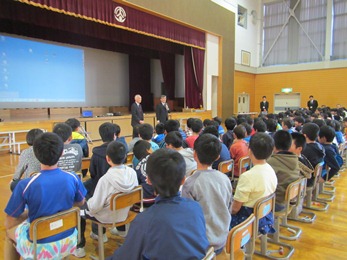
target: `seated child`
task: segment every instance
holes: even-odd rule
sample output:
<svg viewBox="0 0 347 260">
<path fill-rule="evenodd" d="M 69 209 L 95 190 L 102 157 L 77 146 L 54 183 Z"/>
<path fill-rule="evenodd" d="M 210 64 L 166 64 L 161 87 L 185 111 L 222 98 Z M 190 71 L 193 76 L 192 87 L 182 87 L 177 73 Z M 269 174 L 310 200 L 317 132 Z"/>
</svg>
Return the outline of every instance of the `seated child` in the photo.
<svg viewBox="0 0 347 260">
<path fill-rule="evenodd" d="M 276 174 L 278 183 L 276 190 L 276 206 L 275 211 L 282 211 L 285 207 L 285 195 L 287 187 L 289 184 L 299 179 L 300 177 L 300 171 L 298 163 L 298 159 L 296 155 L 289 151 L 292 144 L 292 140 L 291 135 L 289 132 L 282 130 L 278 130 L 273 137 L 275 145 L 274 154 L 266 161 L 274 170 Z"/>
<path fill-rule="evenodd" d="M 291 147 L 289 151 L 297 155 L 299 160 L 299 162 L 300 174 L 305 178 L 309 179 L 311 178 L 314 171 L 313 167 L 309 161 L 302 153 L 306 146 L 306 140 L 304 135 L 300 133 L 296 132 L 292 132 L 294 133 L 291 133 L 292 139 L 292 143 Z"/>
<path fill-rule="evenodd" d="M 233 135 L 234 135 L 234 141 L 230 148 L 230 155 L 231 157 L 234 161 L 234 176 L 238 177 L 240 175 L 239 172 L 239 162 L 240 158 L 241 158 L 248 155 L 248 144 L 244 139 L 246 134 L 246 130 L 244 126 L 242 125 L 238 125 L 240 126 L 235 127 Z"/>
<path fill-rule="evenodd" d="M 123 164 L 126 154 L 126 148 L 124 144 L 117 141 L 112 141 L 107 146 L 106 155 L 106 159 L 110 167 L 106 173 L 100 178 L 96 186 L 93 196 L 86 202 L 85 217 L 91 219 L 104 223 L 113 223 L 117 216 L 117 222 L 121 222 L 126 219 L 130 208 L 119 209 L 116 213 L 110 210 L 110 200 L 112 195 L 116 193 L 129 192 L 138 185 L 136 173 L 133 169 Z M 80 258 L 85 256 L 85 252 L 84 247 L 86 242 L 84 234 L 85 232 L 86 222 L 85 218 L 81 218 L 81 240 L 76 251 L 75 256 Z M 91 236 L 93 238 L 97 238 L 97 225 L 93 224 Z M 126 231 L 124 227 L 118 231 L 120 235 L 126 236 Z"/>
<path fill-rule="evenodd" d="M 155 127 L 155 134 L 152 139 L 152 140 L 160 146 L 161 143 L 164 142 L 165 136 L 165 125 L 162 123 L 158 123 Z"/>
<path fill-rule="evenodd" d="M 282 129 L 289 132 L 289 133 L 293 133 L 294 129 L 294 124 L 293 120 L 292 120 L 289 118 L 284 118 L 282 122 Z"/>
<path fill-rule="evenodd" d="M 319 135 L 318 134 L 319 138 L 320 145 L 321 143 L 325 150 L 324 164 L 323 167 L 322 177 L 325 181 L 326 178 L 325 175 L 328 174 L 328 178 L 326 179 L 330 180 L 333 176 L 337 174 L 341 167 L 343 163 L 343 159 L 339 158 L 339 162 L 337 156 L 340 156 L 338 150 L 337 145 L 333 144 L 333 140 L 335 136 L 335 132 L 333 128 L 329 126 L 323 126 L 320 128 Z M 326 167 L 330 168 L 327 174 L 327 171 Z"/>
<path fill-rule="evenodd" d="M 147 163 L 147 168 L 148 180 L 152 185 L 158 195 L 155 204 L 145 211 L 137 216 L 131 224 L 127 237 L 123 245 L 116 250 L 112 256 L 107 258 L 108 260 L 123 259 L 202 259 L 205 255 L 207 249 L 209 245 L 206 235 L 206 231 L 205 222 L 202 210 L 199 204 L 193 200 L 180 197 L 179 188 L 184 181 L 185 177 L 185 165 L 183 157 L 178 152 L 167 149 L 159 149 L 149 156 Z"/>
<path fill-rule="evenodd" d="M 198 118 L 194 118 L 194 120 L 192 120 L 191 125 L 192 135 L 187 137 L 186 140 L 186 144 L 187 142 L 188 147 L 193 148 L 195 140 L 199 137 L 200 133 L 203 128 L 203 122 Z"/>
<path fill-rule="evenodd" d="M 221 126 L 222 120 L 222 118 L 221 118 L 217 116 L 213 118 L 213 122 L 214 121 L 218 123 L 218 132 L 220 136 L 221 138 L 225 132 L 223 127 Z"/>
<path fill-rule="evenodd" d="M 136 158 L 139 158 L 139 162 L 134 169 L 135 169 L 137 175 L 138 183 L 142 186 L 143 190 L 143 197 L 147 199 L 150 198 L 154 198 L 155 196 L 153 187 L 147 183 L 147 175 L 146 171 L 147 161 L 149 156 L 152 152 L 151 145 L 150 143 L 144 140 L 140 140 L 135 144 L 134 149 L 134 156 L 136 156 Z"/>
<path fill-rule="evenodd" d="M 33 244 L 29 239 L 29 231 L 30 223 L 36 219 L 43 216 L 49 216 L 68 209 L 74 206 L 79 206 L 83 205 L 86 191 L 79 177 L 72 173 L 66 172 L 57 167 L 58 161 L 63 151 L 64 145 L 60 137 L 53 133 L 44 133 L 36 137 L 33 144 L 34 154 L 41 164 L 41 171 L 35 176 L 19 181 L 11 196 L 5 209 L 6 216 L 5 221 L 6 234 L 4 247 L 5 249 L 4 259 L 19 259 L 19 254 L 24 259 L 33 259 Z M 77 242 L 77 229 L 71 229 L 67 231 L 38 241 L 37 252 L 43 255 L 52 255 L 57 259 L 62 259 L 75 250 Z M 17 244 L 15 248 L 13 242 Z M 56 252 L 62 252 L 61 254 Z"/>
<path fill-rule="evenodd" d="M 166 148 L 175 150 L 180 153 L 183 157 L 185 161 L 186 165 L 186 177 L 189 177 L 193 171 L 197 169 L 197 164 L 195 160 L 194 159 L 194 150 L 191 148 L 184 148 L 182 147 L 183 141 L 183 139 L 179 131 L 173 131 L 169 133 L 168 133 L 165 138 Z"/>
<path fill-rule="evenodd" d="M 236 125 L 236 119 L 232 117 L 225 119 L 225 124 L 227 131 L 222 137 L 223 144 L 224 143 L 227 147 L 229 150 L 231 145 L 232 144 L 234 139 L 233 135 L 233 131 Z"/>
<path fill-rule="evenodd" d="M 273 139 L 265 133 L 257 133 L 250 138 L 249 151 L 249 156 L 252 162 L 253 166 L 251 169 L 243 173 L 240 177 L 236 189 L 232 206 L 232 218 L 230 228 L 231 228 L 239 224 L 249 217 L 253 212 L 254 205 L 258 199 L 265 197 L 275 192 L 277 185 L 277 178 L 273 168 L 265 161 L 272 153 L 274 145 Z M 263 219 L 259 227 L 259 231 L 263 234 L 270 233 L 274 233 L 272 213 Z"/>
<path fill-rule="evenodd" d="M 219 137 L 218 129 L 216 125 L 211 125 L 206 127 L 205 128 L 201 134 L 205 134 L 207 133 L 211 134 L 215 136 L 220 140 L 222 148 L 220 154 L 219 158 L 215 161 L 214 161 L 212 165 L 212 169 L 214 169 L 218 170 L 219 163 L 225 161 L 229 160 L 231 159 L 229 151 L 224 143 L 222 143 Z"/>
<path fill-rule="evenodd" d="M 154 131 L 153 126 L 147 123 L 146 123 L 139 125 L 139 135 L 141 139 L 146 141 L 150 143 L 151 145 L 152 151 L 155 151 L 159 149 L 159 145 L 152 141 L 152 139 Z M 132 162 L 134 169 L 140 160 L 135 156 L 133 156 L 133 160 Z"/>
<path fill-rule="evenodd" d="M 83 152 L 81 146 L 77 144 L 72 144 L 70 143 L 72 139 L 72 130 L 70 126 L 68 124 L 64 123 L 59 123 L 55 125 L 53 129 L 53 133 L 55 133 L 62 138 L 62 139 L 64 143 L 64 148 L 63 153 L 60 158 L 58 163 L 58 167 L 65 171 L 72 172 L 76 172 L 81 170 Z"/>
<path fill-rule="evenodd" d="M 191 198 L 199 202 L 203 210 L 206 222 L 206 232 L 210 245 L 214 247 L 216 253 L 219 254 L 223 249 L 226 243 L 231 216 L 232 190 L 231 183 L 228 177 L 224 174 L 211 168 L 212 163 L 219 158 L 221 150 L 221 143 L 219 139 L 211 134 L 203 134 L 197 138 L 194 144 L 194 157 L 197 163 L 197 171 L 187 179 L 182 188 L 182 197 Z"/>
<path fill-rule="evenodd" d="M 83 153 L 83 157 L 89 157 L 89 149 L 88 142 L 86 138 L 83 133 L 81 126 L 80 121 L 75 118 L 71 118 L 65 121 L 65 123 L 69 125 L 72 129 L 72 139 L 70 143 L 73 144 L 75 143 L 80 145 L 82 149 Z"/>
<path fill-rule="evenodd" d="M 305 124 L 304 124 L 302 129 L 302 133 L 305 137 L 306 141 L 306 146 L 303 150 L 302 153 L 309 161 L 314 168 L 315 168 L 317 164 L 324 161 L 325 153 L 324 147 L 319 143 L 314 140 L 316 140 L 318 136 L 319 128 L 317 124 L 313 123 L 307 123 Z M 314 185 L 313 180 L 314 182 L 314 176 L 311 177 L 311 178 L 307 180 L 307 185 L 308 187 L 312 187 Z"/>
<path fill-rule="evenodd" d="M 34 128 L 36 129 L 32 129 L 27 133 L 26 137 L 26 141 L 29 146 L 29 148 L 23 150 L 19 157 L 19 162 L 17 166 L 12 180 L 10 184 L 10 188 L 12 192 L 13 191 L 19 180 L 23 177 L 23 179 L 28 178 L 32 172 L 38 172 L 42 169 L 40 163 L 36 157 L 32 146 L 35 138 L 44 132 L 40 129 Z"/>
</svg>

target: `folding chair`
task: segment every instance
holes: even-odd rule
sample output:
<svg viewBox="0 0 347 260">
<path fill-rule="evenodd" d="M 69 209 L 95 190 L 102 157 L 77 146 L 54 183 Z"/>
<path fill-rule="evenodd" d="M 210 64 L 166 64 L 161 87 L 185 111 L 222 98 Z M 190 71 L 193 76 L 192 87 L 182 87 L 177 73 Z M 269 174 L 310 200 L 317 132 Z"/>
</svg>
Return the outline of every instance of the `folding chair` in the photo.
<svg viewBox="0 0 347 260">
<path fill-rule="evenodd" d="M 223 161 L 218 164 L 218 170 L 221 172 L 230 176 L 232 176 L 234 171 L 234 160 L 232 159 L 224 161 Z"/>
<path fill-rule="evenodd" d="M 129 152 L 127 155 L 126 162 L 125 164 L 130 167 L 133 167 L 133 164 L 132 163 L 134 155 L 133 152 Z"/>
<path fill-rule="evenodd" d="M 302 231 L 299 227 L 288 224 L 287 219 L 288 216 L 294 207 L 299 207 L 300 201 L 299 197 L 300 195 L 301 186 L 306 184 L 306 179 L 300 179 L 295 181 L 288 185 L 285 196 L 285 208 L 281 211 L 275 213 L 275 226 L 276 232 L 273 238 L 275 242 L 279 242 L 279 237 L 288 240 L 296 240 L 301 235 Z M 288 236 L 280 234 L 280 227 L 286 228 L 289 232 L 293 234 L 293 235 Z M 297 200 L 293 206 L 291 202 L 295 199 Z M 280 224 L 280 220 L 283 222 Z"/>
<path fill-rule="evenodd" d="M 307 211 L 303 210 L 303 203 L 305 198 L 306 192 L 307 179 L 302 177 L 297 204 L 296 206 L 295 204 L 292 210 L 288 216 L 287 219 L 300 222 L 307 223 L 313 223 L 313 222 L 316 218 L 316 214 L 310 211 Z"/>
<path fill-rule="evenodd" d="M 208 252 L 207 250 L 205 257 L 201 260 L 212 260 L 216 259 L 216 255 L 214 251 L 214 248 L 213 247 L 209 247 Z"/>
<path fill-rule="evenodd" d="M 257 234 L 257 230 L 255 228 L 255 221 L 256 219 L 253 213 L 247 219 L 238 225 L 232 228 L 229 232 L 226 245 L 226 253 L 230 254 L 230 260 L 234 260 L 235 258 L 234 253 L 240 250 L 245 245 L 245 252 L 244 250 L 245 259 L 252 259 L 252 255 L 254 254 L 255 243 L 255 239 Z"/>
<path fill-rule="evenodd" d="M 241 174 L 249 169 L 251 165 L 251 158 L 250 160 L 249 156 L 244 156 L 239 159 L 239 175 L 237 178 L 234 174 L 234 170 L 232 173 L 232 177 L 231 179 L 233 183 L 233 189 L 235 190 L 236 188 L 238 179 Z"/>
<path fill-rule="evenodd" d="M 37 258 L 37 242 L 38 240 L 53 236 L 68 230 L 72 228 L 77 228 L 78 232 L 78 243 L 80 240 L 80 208 L 76 207 L 71 208 L 71 209 L 54 214 L 54 215 L 42 217 L 36 219 L 30 224 L 29 235 L 30 240 L 33 241 L 34 253 L 34 260 L 38 259 Z M 61 256 L 66 257 L 67 255 Z"/>
<path fill-rule="evenodd" d="M 272 259 L 289 259 L 294 252 L 294 247 L 288 244 L 287 244 L 269 239 L 267 234 L 261 234 L 257 233 L 260 238 L 261 246 L 260 244 L 261 250 L 259 251 L 255 250 L 255 254 L 256 254 Z M 256 203 L 254 207 L 254 214 L 256 218 L 256 227 L 255 227 L 258 232 L 259 228 L 259 220 L 269 214 L 274 214 L 275 204 L 275 192 L 267 197 L 259 199 Z M 277 250 L 269 250 L 268 243 L 279 247 Z"/>
<path fill-rule="evenodd" d="M 135 204 L 140 202 L 140 212 L 144 211 L 143 210 L 143 193 L 142 186 L 136 186 L 132 191 L 124 193 L 117 193 L 112 195 L 110 202 L 110 211 L 116 211 L 124 208 L 131 207 Z M 103 231 L 103 227 L 110 227 L 114 228 L 120 226 L 128 224 L 134 220 L 137 214 L 133 211 L 129 211 L 127 218 L 121 222 L 114 222 L 110 224 L 106 223 L 102 223 L 94 220 L 91 221 L 98 225 L 98 253 L 99 257 L 91 256 L 92 259 L 98 259 L 103 260 L 105 259 L 104 252 Z"/>
<path fill-rule="evenodd" d="M 305 199 L 304 208 L 310 209 L 318 211 L 326 211 L 329 207 L 328 203 L 321 201 L 316 200 L 316 191 L 318 188 L 319 178 L 321 175 L 323 167 L 323 162 L 316 164 L 316 166 L 313 175 L 314 176 L 313 185 L 312 187 L 307 187 L 306 190 L 306 195 Z"/>
</svg>

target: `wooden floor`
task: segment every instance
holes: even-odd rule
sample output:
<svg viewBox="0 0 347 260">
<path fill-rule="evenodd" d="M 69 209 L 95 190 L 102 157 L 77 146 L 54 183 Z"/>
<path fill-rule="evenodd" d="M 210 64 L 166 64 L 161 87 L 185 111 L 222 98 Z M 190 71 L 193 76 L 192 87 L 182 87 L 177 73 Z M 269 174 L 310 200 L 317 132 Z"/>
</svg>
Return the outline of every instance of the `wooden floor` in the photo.
<svg viewBox="0 0 347 260">
<path fill-rule="evenodd" d="M 336 197 L 334 201 L 330 203 L 330 206 L 327 212 L 316 212 L 317 218 L 313 224 L 307 224 L 296 222 L 290 222 L 293 224 L 301 227 L 303 230 L 301 237 L 296 241 L 287 242 L 295 246 L 295 252 L 291 259 L 347 259 L 347 175 L 347 171 L 343 171 L 340 178 L 336 179 L 335 187 L 337 188 Z M 8 185 L 18 161 L 18 155 L 14 155 L 2 152 L 0 155 L 0 186 L 1 196 L 0 205 L 1 209 L 0 218 L 0 240 L 4 239 L 5 234 L 4 221 L 5 214 L 3 210 L 6 205 L 11 193 Z M 105 245 L 105 255 L 109 257 L 122 241 L 117 239 L 108 232 L 109 241 Z M 87 243 L 86 247 L 87 255 L 84 259 L 89 259 L 89 255 L 95 254 L 97 246 L 97 242 L 93 241 L 89 238 L 90 224 L 86 232 Z M 216 259 L 227 259 L 226 254 L 222 254 Z M 0 243 L 0 249 L 3 253 L 3 243 Z M 254 259 L 261 259 L 257 256 L 254 256 Z M 0 258 L 3 259 L 2 252 Z M 69 259 L 75 259 L 73 256 Z"/>
</svg>

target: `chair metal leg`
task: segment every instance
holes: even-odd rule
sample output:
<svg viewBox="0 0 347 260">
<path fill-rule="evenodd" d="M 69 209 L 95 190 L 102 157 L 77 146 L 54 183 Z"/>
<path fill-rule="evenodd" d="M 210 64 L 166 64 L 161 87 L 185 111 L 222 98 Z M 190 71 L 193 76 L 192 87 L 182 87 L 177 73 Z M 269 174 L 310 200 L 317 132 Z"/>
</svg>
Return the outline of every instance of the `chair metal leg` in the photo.
<svg viewBox="0 0 347 260">
<path fill-rule="evenodd" d="M 281 235 L 280 236 L 281 239 L 290 240 L 297 240 L 300 236 L 302 232 L 302 229 L 298 227 L 293 225 L 289 225 L 287 219 L 287 217 L 283 217 L 282 219 L 282 223 L 279 225 L 282 227 L 287 228 L 288 231 L 294 235 L 289 236 Z"/>
<path fill-rule="evenodd" d="M 103 228 L 101 224 L 98 224 L 98 257 L 94 256 L 90 256 L 91 259 L 94 260 L 104 260 L 105 258 L 104 254 L 104 250 L 103 233 Z"/>
<path fill-rule="evenodd" d="M 291 220 L 306 223 L 313 223 L 313 222 L 316 218 L 316 214 L 310 211 L 308 211 L 302 210 L 299 214 L 293 215 L 288 216 L 288 219 Z"/>
<path fill-rule="evenodd" d="M 325 211 L 328 209 L 329 205 L 328 203 L 320 201 L 315 201 L 317 200 L 312 199 L 313 193 L 312 189 L 308 191 L 305 198 L 304 208 L 305 208 L 318 211 Z"/>
<path fill-rule="evenodd" d="M 319 185 L 316 189 L 314 195 L 314 200 L 320 202 L 332 202 L 335 197 L 335 195 L 330 193 L 325 193 L 324 190 L 324 185 L 323 183 L 319 183 Z M 325 196 L 323 197 L 319 197 L 320 194 L 322 194 Z"/>
<path fill-rule="evenodd" d="M 263 235 L 260 237 L 261 243 L 261 251 L 255 251 L 255 254 L 263 256 L 270 259 L 290 259 L 294 252 L 294 248 L 293 246 L 279 241 L 279 219 L 275 217 L 275 227 L 276 231 L 273 235 L 273 239 L 267 237 L 267 235 Z M 276 245 L 280 247 L 276 250 L 269 250 L 268 248 L 268 244 Z"/>
</svg>

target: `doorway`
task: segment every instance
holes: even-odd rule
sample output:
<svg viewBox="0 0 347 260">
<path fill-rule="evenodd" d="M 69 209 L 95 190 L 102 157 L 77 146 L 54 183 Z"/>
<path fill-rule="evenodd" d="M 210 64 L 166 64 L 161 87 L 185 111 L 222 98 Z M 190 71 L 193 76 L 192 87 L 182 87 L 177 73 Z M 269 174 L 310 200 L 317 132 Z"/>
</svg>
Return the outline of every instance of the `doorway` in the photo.
<svg viewBox="0 0 347 260">
<path fill-rule="evenodd" d="M 250 97 L 249 99 L 249 94 L 245 93 L 241 93 L 243 94 L 238 94 L 238 113 L 247 113 L 251 112 L 249 110 L 250 105 L 249 103 Z"/>
</svg>

